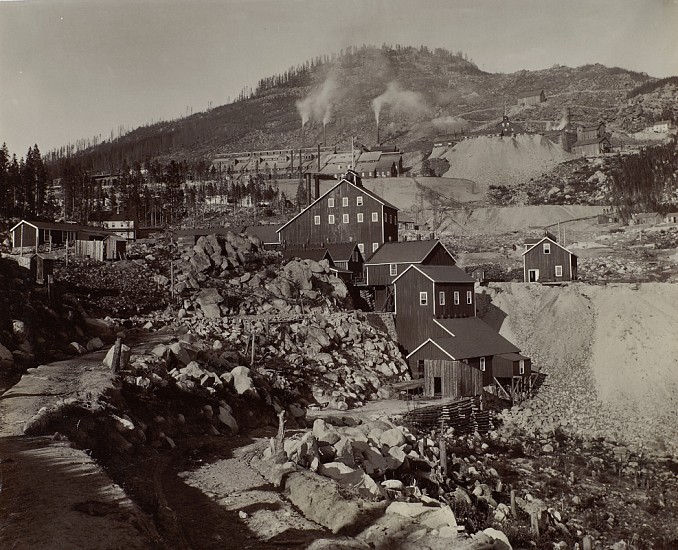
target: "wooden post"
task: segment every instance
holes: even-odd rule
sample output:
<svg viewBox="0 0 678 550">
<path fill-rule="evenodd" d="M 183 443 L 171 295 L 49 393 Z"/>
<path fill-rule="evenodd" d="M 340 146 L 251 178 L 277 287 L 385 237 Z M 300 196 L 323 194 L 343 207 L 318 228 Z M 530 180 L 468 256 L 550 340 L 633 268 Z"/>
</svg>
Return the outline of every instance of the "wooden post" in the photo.
<svg viewBox="0 0 678 550">
<path fill-rule="evenodd" d="M 122 344 L 121 339 L 122 338 L 118 337 L 114 345 L 114 351 L 111 366 L 112 373 L 115 375 L 118 373 L 120 366 L 121 350 Z"/>
<path fill-rule="evenodd" d="M 517 518 L 516 494 L 515 490 L 511 490 L 510 494 L 511 508 L 511 514 L 513 518 Z"/>
<path fill-rule="evenodd" d="M 531 528 L 531 532 L 535 537 L 539 537 L 540 533 L 539 522 L 539 515 L 535 513 L 531 513 L 533 514 L 530 514 Z"/>
<path fill-rule="evenodd" d="M 253 369 L 254 367 L 255 345 L 255 343 L 256 334 L 253 330 L 252 334 L 251 353 L 251 357 L 250 364 Z"/>
<path fill-rule="evenodd" d="M 593 546 L 593 540 L 591 536 L 589 535 L 585 535 L 582 540 L 582 550 L 592 550 Z"/>
<path fill-rule="evenodd" d="M 174 264 L 173 260 L 170 260 L 170 288 L 171 292 L 172 306 L 174 305 L 175 292 L 174 291 Z"/>
<path fill-rule="evenodd" d="M 276 441 L 276 452 L 282 450 L 283 450 L 283 443 L 285 431 L 285 420 L 284 422 L 285 411 L 283 410 L 278 413 L 278 417 L 279 421 L 278 430 Z"/>
</svg>

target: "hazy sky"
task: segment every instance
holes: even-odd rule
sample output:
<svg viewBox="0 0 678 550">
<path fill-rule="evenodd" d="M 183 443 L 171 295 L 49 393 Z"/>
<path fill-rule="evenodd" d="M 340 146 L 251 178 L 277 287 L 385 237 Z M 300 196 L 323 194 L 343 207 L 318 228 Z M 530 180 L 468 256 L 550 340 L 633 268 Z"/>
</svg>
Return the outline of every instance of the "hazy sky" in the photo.
<svg viewBox="0 0 678 550">
<path fill-rule="evenodd" d="M 133 127 L 155 120 L 179 117 L 190 105 L 195 112 L 205 109 L 211 100 L 215 107 L 236 96 L 245 85 L 254 86 L 259 78 L 281 72 L 316 55 L 337 51 L 348 45 L 375 44 L 425 45 L 465 51 L 483 70 L 497 72 L 548 68 L 555 64 L 574 66 L 597 62 L 646 72 L 657 77 L 678 75 L 678 0 L 218 0 L 49 0 L 17 2 L 0 0 L 0 142 L 6 141 L 11 152 L 23 156 L 30 145 L 37 142 L 42 152 L 80 138 L 101 134 L 105 138 L 120 125 Z"/>
</svg>

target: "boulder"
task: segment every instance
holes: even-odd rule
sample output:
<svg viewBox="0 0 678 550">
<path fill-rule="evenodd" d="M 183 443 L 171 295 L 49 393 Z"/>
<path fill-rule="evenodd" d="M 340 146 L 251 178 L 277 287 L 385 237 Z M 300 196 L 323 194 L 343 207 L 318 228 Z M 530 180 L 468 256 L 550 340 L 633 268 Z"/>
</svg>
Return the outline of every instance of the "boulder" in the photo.
<svg viewBox="0 0 678 550">
<path fill-rule="evenodd" d="M 398 428 L 393 428 L 382 432 L 380 439 L 380 444 L 389 447 L 397 447 L 406 443 L 406 439 L 402 431 Z"/>
<path fill-rule="evenodd" d="M 131 354 L 131 350 L 129 346 L 122 344 L 121 347 L 119 369 L 125 369 L 129 364 Z M 102 363 L 109 368 L 112 368 L 113 357 L 115 348 L 115 345 L 110 348 L 105 357 Z"/>
<path fill-rule="evenodd" d="M 351 467 L 355 467 L 355 461 L 354 452 L 351 440 L 345 437 L 341 437 L 334 445 L 335 455 L 334 460 L 345 464 Z"/>
<path fill-rule="evenodd" d="M 74 341 L 69 344 L 68 348 L 70 352 L 80 355 L 86 353 L 87 349 L 79 343 Z"/>
<path fill-rule="evenodd" d="M 395 470 L 401 467 L 407 460 L 407 456 L 403 450 L 399 447 L 391 447 L 388 452 L 388 455 L 386 456 L 387 468 L 389 470 Z"/>
<path fill-rule="evenodd" d="M 256 395 L 256 389 L 253 380 L 249 375 L 250 371 L 247 367 L 239 366 L 232 369 L 231 374 L 233 377 L 232 381 L 234 388 L 239 395 L 243 395 L 248 393 Z"/>
<path fill-rule="evenodd" d="M 315 419 L 313 426 L 313 433 L 319 442 L 328 444 L 329 445 L 333 445 L 339 441 L 341 437 L 335 428 L 321 419 Z"/>
<path fill-rule="evenodd" d="M 442 507 L 427 513 L 421 517 L 420 522 L 427 527 L 433 529 L 438 529 L 445 526 L 452 527 L 456 527 L 457 525 L 455 515 L 449 506 L 444 506 Z"/>
<path fill-rule="evenodd" d="M 343 485 L 348 485 L 353 486 L 363 481 L 364 472 L 360 471 L 338 462 L 331 462 L 326 464 L 321 464 L 318 473 L 326 477 L 333 479 Z"/>
<path fill-rule="evenodd" d="M 27 339 L 28 335 L 28 328 L 24 321 L 20 320 L 12 320 L 12 329 L 14 337 L 17 342 L 22 342 Z"/>
<path fill-rule="evenodd" d="M 233 434 L 238 434 L 239 428 L 236 420 L 228 409 L 220 405 L 219 410 L 218 418 L 221 423 L 229 427 Z"/>
<path fill-rule="evenodd" d="M 0 369 L 13 368 L 14 366 L 14 358 L 11 352 L 4 346 L 0 343 Z"/>
<path fill-rule="evenodd" d="M 195 300 L 204 310 L 205 306 L 209 306 L 223 302 L 223 298 L 218 291 L 214 288 L 207 288 L 200 291 L 195 298 Z"/>
<path fill-rule="evenodd" d="M 95 351 L 100 349 L 104 347 L 104 342 L 98 337 L 96 337 L 89 340 L 86 345 L 86 349 L 89 351 Z"/>
<path fill-rule="evenodd" d="M 203 315 L 207 318 L 221 318 L 222 314 L 219 305 L 215 304 L 205 305 L 201 306 L 201 311 L 202 309 Z"/>
</svg>

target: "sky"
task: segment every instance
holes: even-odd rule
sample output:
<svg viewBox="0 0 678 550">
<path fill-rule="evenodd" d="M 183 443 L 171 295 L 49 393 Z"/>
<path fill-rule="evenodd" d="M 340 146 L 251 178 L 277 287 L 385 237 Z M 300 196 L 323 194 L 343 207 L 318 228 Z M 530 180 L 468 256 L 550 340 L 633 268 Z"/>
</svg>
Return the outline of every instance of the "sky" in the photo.
<svg viewBox="0 0 678 550">
<path fill-rule="evenodd" d="M 572 66 L 595 63 L 637 70 L 659 78 L 678 74 L 678 0 L 201 0 L 58 0 L 0 1 L 0 142 L 6 142 L 10 152 L 22 157 L 35 142 L 43 153 L 78 139 L 100 135 L 105 140 L 121 126 L 130 128 L 199 111 L 226 103 L 246 86 L 255 86 L 260 78 L 279 73 L 308 59 L 353 45 L 423 45 L 464 51 L 483 70 L 490 72 L 545 69 L 557 64 Z"/>
</svg>

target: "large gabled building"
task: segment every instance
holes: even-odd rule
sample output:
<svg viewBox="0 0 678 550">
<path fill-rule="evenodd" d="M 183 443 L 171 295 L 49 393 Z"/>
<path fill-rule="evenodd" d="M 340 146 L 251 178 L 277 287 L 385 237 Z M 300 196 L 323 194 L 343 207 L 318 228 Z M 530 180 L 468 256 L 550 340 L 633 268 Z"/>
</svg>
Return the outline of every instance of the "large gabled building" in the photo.
<svg viewBox="0 0 678 550">
<path fill-rule="evenodd" d="M 321 247 L 329 244 L 353 242 L 357 244 L 361 253 L 367 255 L 377 250 L 382 244 L 398 241 L 398 208 L 387 202 L 363 186 L 361 179 L 354 171 L 348 171 L 345 177 L 325 193 L 317 198 L 306 208 L 277 230 L 281 247 Z"/>
</svg>

